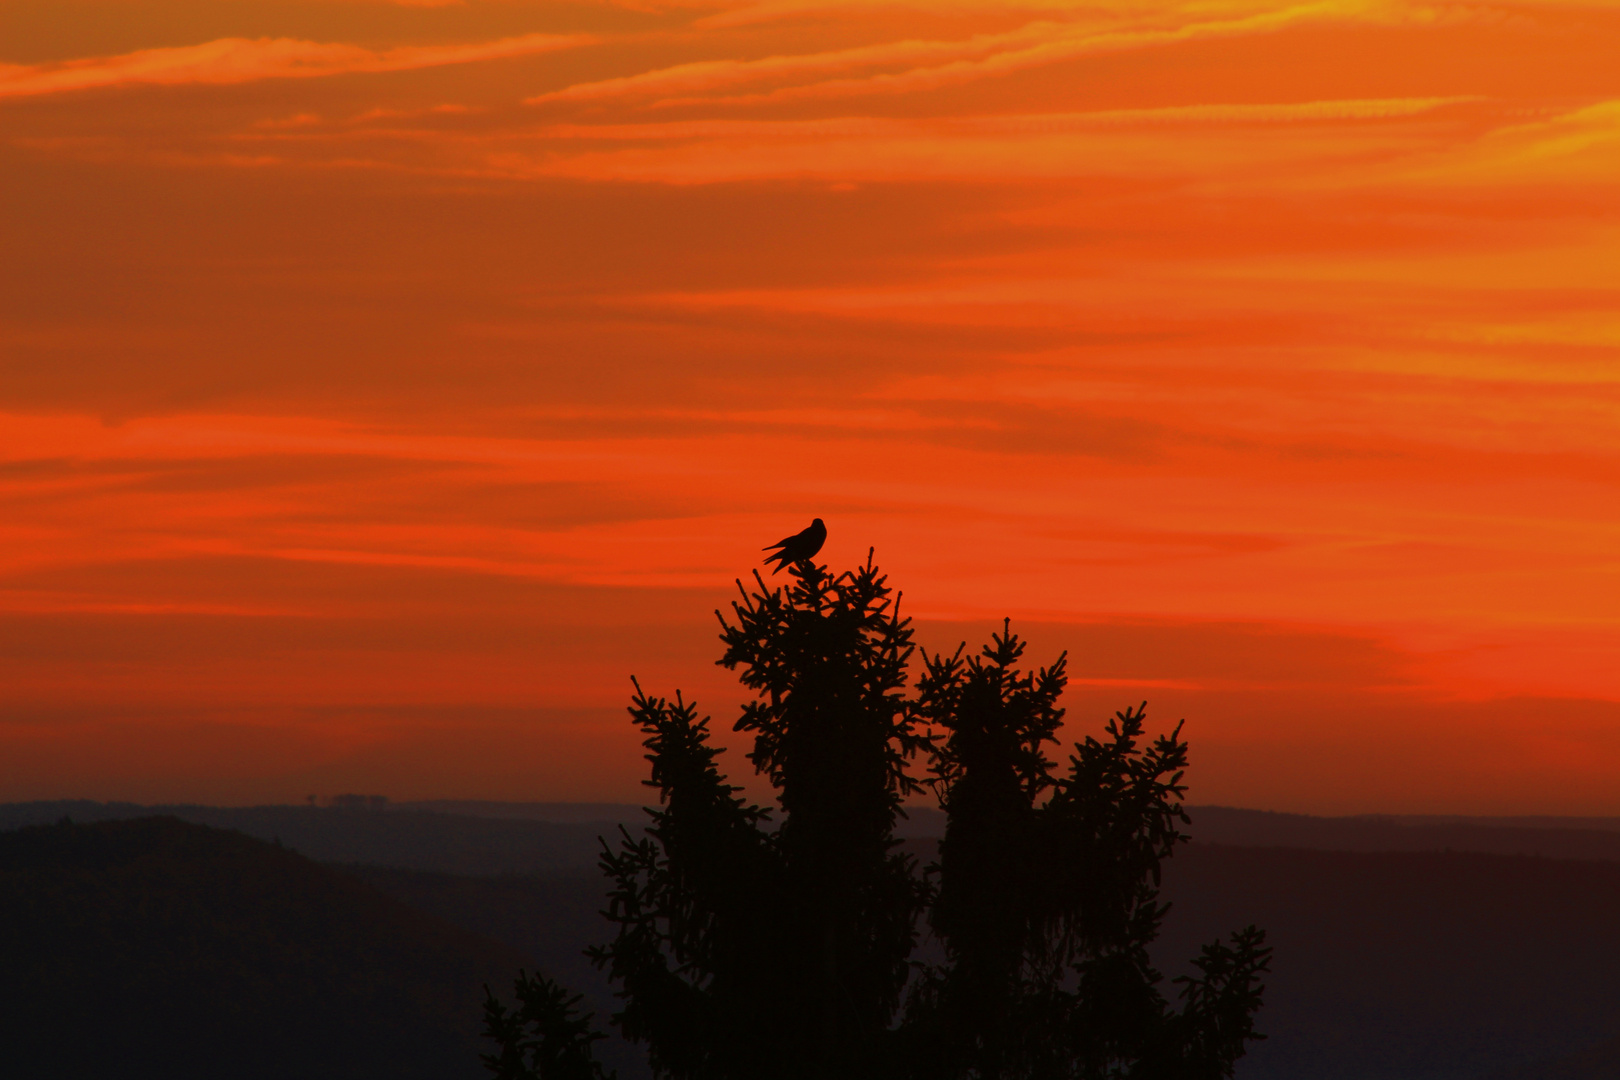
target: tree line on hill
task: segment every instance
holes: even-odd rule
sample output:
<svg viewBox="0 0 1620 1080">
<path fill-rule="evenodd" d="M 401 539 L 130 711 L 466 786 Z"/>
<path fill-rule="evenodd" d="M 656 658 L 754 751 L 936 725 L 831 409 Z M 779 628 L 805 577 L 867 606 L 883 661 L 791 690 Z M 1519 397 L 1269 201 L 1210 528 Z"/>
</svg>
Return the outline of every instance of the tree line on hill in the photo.
<svg viewBox="0 0 1620 1080">
<path fill-rule="evenodd" d="M 1212 1080 L 1230 1076 L 1254 1030 L 1270 951 L 1254 926 L 1208 944 L 1170 989 L 1147 955 L 1167 910 L 1159 898 L 1161 863 L 1186 837 L 1182 779 L 1188 753 L 1179 728 L 1148 740 L 1143 706 L 1118 712 L 1101 733 L 1074 744 L 1065 767 L 1047 755 L 1062 720 L 1067 658 L 1033 670 L 1022 667 L 1025 645 L 1006 625 L 978 654 L 927 655 L 908 695 L 913 631 L 887 581 L 871 562 L 836 576 L 807 558 L 792 564 L 790 586 L 771 589 L 760 576 L 721 619 L 722 663 L 754 694 L 734 728 L 754 737 L 749 760 L 776 792 L 775 808 L 750 803 L 720 769 L 708 722 L 693 703 L 635 691 L 630 714 L 643 733 L 659 802 L 646 833 L 603 846 L 613 938 L 590 953 L 617 985 L 619 1031 L 645 1046 L 654 1072 L 673 1080 L 935 1077 L 987 1080 Z M 520 974 L 510 1003 L 488 994 L 485 1029 L 498 1048 L 484 1059 L 498 1080 L 604 1080 L 592 1047 L 602 1037 L 568 990 L 541 974 Z M 894 835 L 904 800 L 931 788 L 947 818 L 936 861 L 923 868 Z M 922 934 L 936 942 L 939 961 L 917 959 Z"/>
</svg>

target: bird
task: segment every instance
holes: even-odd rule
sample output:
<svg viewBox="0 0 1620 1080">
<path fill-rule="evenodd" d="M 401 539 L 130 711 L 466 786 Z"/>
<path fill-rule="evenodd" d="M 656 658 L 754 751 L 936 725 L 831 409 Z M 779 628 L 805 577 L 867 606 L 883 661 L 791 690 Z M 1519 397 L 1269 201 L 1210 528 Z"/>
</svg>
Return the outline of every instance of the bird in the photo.
<svg viewBox="0 0 1620 1080">
<path fill-rule="evenodd" d="M 820 551 L 826 539 L 827 529 L 820 517 L 814 519 L 811 525 L 799 533 L 787 537 L 761 550 L 774 551 L 764 559 L 767 564 L 777 560 L 773 575 L 790 563 L 808 561 Z"/>
</svg>

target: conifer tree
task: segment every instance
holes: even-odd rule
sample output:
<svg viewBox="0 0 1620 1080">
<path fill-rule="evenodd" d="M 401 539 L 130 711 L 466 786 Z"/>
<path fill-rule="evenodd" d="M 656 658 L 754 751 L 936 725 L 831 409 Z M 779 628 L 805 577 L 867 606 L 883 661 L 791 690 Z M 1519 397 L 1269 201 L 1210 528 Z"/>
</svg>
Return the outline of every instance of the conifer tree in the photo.
<svg viewBox="0 0 1620 1080">
<path fill-rule="evenodd" d="M 521 970 L 515 981 L 516 1006 L 510 1009 L 490 993 L 486 985 L 485 1032 L 498 1043 L 499 1053 L 482 1055 L 482 1061 L 497 1080 L 613 1080 L 594 1059 L 592 1045 L 606 1036 L 591 1029 L 591 1015 L 578 1015 L 582 995 L 572 995 L 540 973 L 531 976 Z"/>
<path fill-rule="evenodd" d="M 1161 864 L 1186 837 L 1179 828 L 1189 821 L 1181 803 L 1187 754 L 1179 726 L 1144 746 L 1145 705 L 1115 714 L 1102 740 L 1089 736 L 1076 746 L 1064 773 L 1044 753 L 1065 715 L 1057 703 L 1067 683 L 1066 656 L 1034 672 L 1018 670 L 1026 646 L 1006 625 L 976 657 L 925 655 L 914 715 L 943 731 L 930 767 L 948 821 L 937 867 L 938 892 L 928 922 L 947 952 L 946 963 L 927 970 L 914 988 L 908 1013 L 915 1076 L 1097 1080 L 1107 1077 L 1186 1080 L 1227 1077 L 1251 1038 L 1269 951 L 1253 927 L 1207 947 L 1194 963 L 1200 974 L 1182 978 L 1181 1010 L 1169 1007 L 1147 953 L 1168 908 L 1158 898 Z"/>
<path fill-rule="evenodd" d="M 602 862 L 614 883 L 607 915 L 619 927 L 616 939 L 593 954 L 622 988 L 625 1005 L 618 1018 L 625 1035 L 646 1042 L 655 1071 L 673 1078 L 877 1076 L 904 988 L 926 889 L 912 858 L 897 851 L 893 828 L 903 798 L 920 790 L 905 765 L 927 743 L 915 733 L 904 691 L 912 632 L 885 580 L 871 563 L 837 577 L 809 562 L 795 564 L 788 589 L 769 589 L 760 577 L 721 620 L 724 664 L 756 695 L 734 727 L 754 736 L 750 760 L 779 793 L 773 811 L 746 802 L 720 772 L 708 725 L 691 703 L 648 696 L 637 686 L 631 714 L 644 733 L 660 804 L 643 839 L 625 838 Z"/>
<path fill-rule="evenodd" d="M 754 737 L 749 759 L 777 792 L 774 807 L 754 805 L 722 773 L 707 719 L 688 701 L 650 696 L 637 683 L 630 712 L 643 733 L 659 802 L 643 835 L 625 831 L 601 861 L 612 884 L 606 913 L 617 935 L 590 953 L 618 985 L 623 1007 L 614 1019 L 624 1036 L 645 1044 L 655 1073 L 670 1080 L 951 1077 L 984 1080 L 1215 1080 L 1229 1075 L 1253 1029 L 1268 952 L 1253 928 L 1205 950 L 1172 1009 L 1146 954 L 1167 908 L 1158 900 L 1159 866 L 1184 837 L 1181 729 L 1143 745 L 1144 710 L 1117 713 L 1103 740 L 1086 737 L 1060 772 L 1045 753 L 1064 717 L 1065 658 L 1031 673 L 1018 669 L 1025 646 L 1007 627 L 977 656 L 926 656 L 913 699 L 905 696 L 913 633 L 893 591 L 869 558 L 866 565 L 834 577 L 809 560 L 792 564 L 789 587 L 773 589 L 758 575 L 721 621 L 722 663 L 755 695 L 733 727 Z M 561 988 L 520 979 L 518 1014 L 489 999 L 486 1029 L 502 1051 L 485 1058 L 500 1080 L 597 1080 L 589 1033 Z M 937 863 L 924 872 L 893 835 L 904 801 L 931 786 L 948 817 Z M 924 918 L 946 955 L 934 966 L 912 960 Z M 918 758 L 926 761 L 926 780 L 911 773 Z"/>
</svg>

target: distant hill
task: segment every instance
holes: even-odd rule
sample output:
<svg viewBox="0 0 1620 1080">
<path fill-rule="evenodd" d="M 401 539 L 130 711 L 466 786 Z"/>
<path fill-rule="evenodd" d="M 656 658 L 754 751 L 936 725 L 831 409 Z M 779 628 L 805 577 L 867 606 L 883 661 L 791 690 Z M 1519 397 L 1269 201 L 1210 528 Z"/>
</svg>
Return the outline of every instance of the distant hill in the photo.
<svg viewBox="0 0 1620 1080">
<path fill-rule="evenodd" d="M 279 843 L 320 862 L 386 866 L 467 875 L 564 875 L 595 872 L 601 852 L 600 837 L 616 843 L 622 826 L 638 831 L 648 819 L 642 807 L 626 804 L 515 803 L 454 801 L 390 804 L 376 808 L 294 806 L 218 807 L 63 800 L 0 804 L 0 831 L 70 819 L 76 822 L 112 821 L 154 816 L 170 816 Z M 927 808 L 914 811 L 914 821 L 898 831 L 904 836 L 931 836 L 942 832 L 943 815 Z"/>
<path fill-rule="evenodd" d="M 1190 806 L 1191 833 L 1196 841 L 1248 847 L 1284 847 L 1347 851 L 1468 851 L 1574 859 L 1620 861 L 1620 818 L 1540 818 L 1380 816 L 1321 817 L 1222 807 Z"/>
<path fill-rule="evenodd" d="M 526 820 L 564 824 L 602 825 L 639 827 L 645 824 L 648 815 L 640 804 L 606 803 L 514 802 L 487 800 L 422 800 L 387 803 L 388 811 L 427 812 L 486 818 Z"/>
<path fill-rule="evenodd" d="M 359 807 L 268 806 L 227 808 L 192 805 L 149 806 L 80 800 L 0 804 L 0 830 L 54 822 L 65 816 L 80 822 L 126 819 L 164 814 L 281 843 L 321 862 L 379 865 L 466 875 L 518 874 L 550 875 L 594 872 L 600 853 L 599 836 L 615 840 L 621 825 L 635 832 L 647 822 L 644 810 L 637 805 L 606 803 L 519 803 L 467 800 L 441 800 Z M 1322 817 L 1210 806 L 1193 806 L 1191 832 L 1197 841 L 1233 846 L 1352 851 L 1470 851 L 1620 862 L 1620 818 Z M 944 832 L 944 815 L 933 807 L 911 807 L 896 833 L 914 840 L 937 838 Z"/>
<path fill-rule="evenodd" d="M 278 843 L 320 862 L 374 864 L 472 875 L 577 873 L 594 870 L 600 854 L 599 836 L 617 836 L 617 821 L 566 823 L 484 815 L 474 816 L 419 809 L 379 810 L 293 806 L 226 808 L 191 805 L 156 806 L 78 801 L 0 804 L 0 830 L 70 818 L 76 822 L 113 821 L 161 814 Z"/>
<path fill-rule="evenodd" d="M 1265 928 L 1276 951 L 1259 1026 L 1271 1038 L 1255 1046 L 1238 1071 L 1238 1080 L 1482 1080 L 1514 1067 L 1513 1080 L 1584 1080 L 1620 1077 L 1620 1069 L 1607 1072 L 1546 1072 L 1550 1064 L 1620 1035 L 1620 993 L 1612 974 L 1620 968 L 1620 864 L 1456 852 L 1355 852 L 1225 847 L 1194 842 L 1166 863 L 1165 895 L 1174 904 L 1154 956 L 1170 976 L 1200 945 L 1226 930 L 1253 923 Z"/>
<path fill-rule="evenodd" d="M 99 1080 L 452 1080 L 485 1076 L 479 1063 L 482 984 L 507 986 L 523 954 L 403 904 L 361 880 L 253 838 L 168 818 L 42 827 L 0 833 L 0 1046 L 7 1077 L 95 1077 Z"/>
</svg>

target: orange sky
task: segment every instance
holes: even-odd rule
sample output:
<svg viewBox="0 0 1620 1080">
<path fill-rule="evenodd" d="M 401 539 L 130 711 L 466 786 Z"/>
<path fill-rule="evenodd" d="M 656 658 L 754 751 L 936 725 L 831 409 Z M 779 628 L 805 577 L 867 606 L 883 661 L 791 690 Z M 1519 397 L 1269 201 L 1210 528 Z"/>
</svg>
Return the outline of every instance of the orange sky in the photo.
<svg viewBox="0 0 1620 1080">
<path fill-rule="evenodd" d="M 1295 810 L 1620 813 L 1620 4 L 1231 0 L 1080 5 L 1043 0 L 538 3 L 527 0 L 6 0 L 0 21 L 0 797 L 254 802 L 358 790 L 407 797 L 638 799 L 643 762 L 623 709 L 632 671 L 655 690 L 686 689 L 728 727 L 741 695 L 715 659 L 713 612 L 768 543 L 822 515 L 835 568 L 878 548 L 929 645 L 953 645 L 1011 614 L 1043 657 L 1072 649 L 1071 718 L 1088 724 L 1144 696 L 1158 721 L 1188 718 L 1195 801 Z"/>
</svg>

